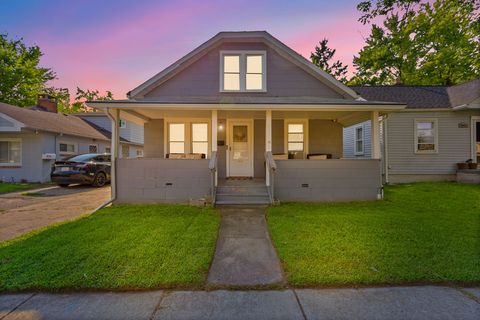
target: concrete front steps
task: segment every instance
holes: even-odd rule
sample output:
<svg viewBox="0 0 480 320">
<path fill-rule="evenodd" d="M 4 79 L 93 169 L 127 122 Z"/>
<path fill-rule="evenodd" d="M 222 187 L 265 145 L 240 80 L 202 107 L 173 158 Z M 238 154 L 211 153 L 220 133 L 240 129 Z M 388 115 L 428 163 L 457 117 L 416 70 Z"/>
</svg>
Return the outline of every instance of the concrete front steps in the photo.
<svg viewBox="0 0 480 320">
<path fill-rule="evenodd" d="M 217 189 L 215 205 L 266 205 L 270 204 L 270 200 L 267 188 L 265 185 L 245 186 L 240 186 L 231 185 L 227 186 L 218 186 Z"/>
</svg>

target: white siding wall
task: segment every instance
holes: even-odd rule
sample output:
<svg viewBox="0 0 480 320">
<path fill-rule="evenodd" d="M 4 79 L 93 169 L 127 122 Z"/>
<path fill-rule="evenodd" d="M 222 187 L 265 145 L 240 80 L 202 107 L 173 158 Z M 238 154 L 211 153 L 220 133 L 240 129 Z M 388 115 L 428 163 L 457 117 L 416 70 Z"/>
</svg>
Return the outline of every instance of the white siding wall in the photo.
<svg viewBox="0 0 480 320">
<path fill-rule="evenodd" d="M 445 112 L 404 112 L 391 114 L 388 119 L 388 160 L 389 172 L 391 175 L 398 174 L 454 174 L 456 169 L 456 163 L 465 161 L 471 157 L 471 136 L 470 119 L 474 112 L 457 112 L 447 111 Z M 433 118 L 438 119 L 438 153 L 434 154 L 416 154 L 414 140 L 414 118 Z M 458 123 L 467 123 L 469 128 L 459 128 Z M 476 115 L 480 114 L 477 110 Z"/>
<path fill-rule="evenodd" d="M 422 180 L 421 176 L 416 179 L 414 175 L 422 175 L 429 176 L 455 174 L 457 162 L 463 162 L 471 157 L 471 135 L 470 120 L 472 115 L 480 115 L 479 111 L 464 111 L 412 112 L 405 112 L 393 113 L 388 116 L 388 157 L 389 175 L 411 175 L 406 181 Z M 414 120 L 420 118 L 431 118 L 438 119 L 438 126 L 439 142 L 437 154 L 416 154 L 414 150 Z M 354 151 L 354 126 L 344 128 L 343 134 L 344 152 L 344 158 L 355 158 Z M 365 158 L 369 158 L 371 142 L 370 121 L 362 123 L 365 127 Z M 469 128 L 459 128 L 458 123 L 467 123 Z M 382 150 L 383 154 L 383 134 L 381 134 Z"/>
<path fill-rule="evenodd" d="M 360 158 L 367 159 L 371 158 L 371 121 L 366 121 L 359 124 L 344 128 L 343 131 L 343 158 Z M 354 135 L 355 133 L 355 128 L 359 126 L 363 126 L 364 130 L 364 151 L 363 155 L 355 155 L 355 151 L 354 147 L 355 139 Z"/>
</svg>

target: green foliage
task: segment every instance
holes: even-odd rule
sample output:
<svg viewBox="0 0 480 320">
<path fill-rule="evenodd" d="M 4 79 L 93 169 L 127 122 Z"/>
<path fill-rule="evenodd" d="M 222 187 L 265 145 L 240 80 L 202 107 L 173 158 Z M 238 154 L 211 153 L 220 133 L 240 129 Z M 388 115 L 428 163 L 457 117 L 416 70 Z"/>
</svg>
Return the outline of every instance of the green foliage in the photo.
<svg viewBox="0 0 480 320">
<path fill-rule="evenodd" d="M 421 85 L 425 84 L 436 85 L 449 85 L 464 82 L 480 76 L 480 39 L 479 0 L 437 0 L 432 4 L 427 1 L 411 0 L 379 0 L 374 7 L 372 1 L 363 1 L 357 7 L 364 15 L 360 18 L 361 22 L 368 23 L 378 16 L 384 18 L 382 25 L 372 24 L 371 34 L 366 40 L 366 44 L 354 59 L 354 65 L 357 70 L 349 84 L 353 85 L 366 84 L 378 84 L 383 85 L 398 84 Z"/>
<path fill-rule="evenodd" d="M 315 52 L 311 52 L 311 59 L 312 63 L 327 72 L 338 80 L 346 83 L 347 65 L 343 66 L 342 62 L 338 60 L 333 62 L 329 61 L 332 60 L 337 50 L 328 47 L 328 39 L 324 38 L 323 40 L 319 42 L 319 46 L 315 46 Z"/>
<path fill-rule="evenodd" d="M 220 218 L 218 214 L 213 208 L 201 208 L 183 205 L 123 205 L 106 208 L 92 215 L 41 230 L 15 240 L 0 243 L 0 290 L 90 288 L 105 289 L 131 289 L 179 286 L 203 286 L 213 256 Z"/>
<path fill-rule="evenodd" d="M 50 68 L 39 67 L 40 59 L 43 54 L 38 46 L 34 46 L 28 47 L 24 44 L 22 39 L 14 40 L 9 40 L 6 34 L 0 34 L 0 101 L 14 105 L 23 106 L 28 106 L 35 105 L 37 100 L 37 95 L 41 93 L 48 81 L 55 79 L 56 75 Z"/>
<path fill-rule="evenodd" d="M 75 100 L 70 106 L 71 112 L 88 112 L 95 111 L 88 107 L 86 104 L 87 101 L 100 100 L 112 100 L 114 99 L 112 91 L 108 91 L 102 96 L 98 90 L 84 90 L 77 87 L 77 90 Z"/>
<path fill-rule="evenodd" d="M 386 188 L 386 199 L 382 201 L 343 203 L 302 204 L 291 203 L 269 208 L 268 219 L 269 229 L 290 283 L 298 286 L 325 285 L 400 284 L 416 282 L 431 283 L 439 282 L 478 283 L 480 279 L 479 248 L 480 240 L 480 190 L 479 186 L 444 182 L 390 186 Z"/>
</svg>

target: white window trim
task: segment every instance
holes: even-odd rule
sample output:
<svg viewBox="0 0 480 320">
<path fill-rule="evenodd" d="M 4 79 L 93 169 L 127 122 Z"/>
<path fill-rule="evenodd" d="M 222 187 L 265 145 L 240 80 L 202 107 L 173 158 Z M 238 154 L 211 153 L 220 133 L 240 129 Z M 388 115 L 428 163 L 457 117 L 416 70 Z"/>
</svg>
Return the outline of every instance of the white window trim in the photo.
<svg viewBox="0 0 480 320">
<path fill-rule="evenodd" d="M 309 152 L 309 120 L 307 119 L 284 119 L 284 153 L 287 154 L 289 153 L 288 148 L 288 124 L 303 124 L 304 126 L 304 147 L 303 156 L 305 160 Z"/>
<path fill-rule="evenodd" d="M 9 162 L 3 163 L 5 162 L 0 162 L 0 166 L 21 166 L 22 164 L 23 145 L 22 140 L 21 138 L 0 138 L 0 141 L 5 142 L 5 141 L 10 142 L 20 142 L 20 162 Z"/>
<path fill-rule="evenodd" d="M 58 144 L 58 148 L 60 156 L 61 155 L 72 155 L 78 153 L 78 144 L 74 142 L 63 141 L 59 141 Z M 69 144 L 74 146 L 74 152 L 62 151 L 60 151 L 60 144 Z"/>
<path fill-rule="evenodd" d="M 219 82 L 220 84 L 219 91 L 223 93 L 250 92 L 267 92 L 267 75 L 266 70 L 267 60 L 266 51 L 262 50 L 220 50 L 220 67 Z M 224 90 L 224 61 L 223 57 L 226 55 L 240 55 L 240 90 Z M 262 90 L 246 90 L 246 55 L 262 55 Z"/>
<path fill-rule="evenodd" d="M 192 123 L 206 123 L 208 132 L 208 152 L 205 156 L 206 160 L 210 158 L 211 148 L 212 143 L 211 132 L 211 118 L 164 118 L 164 158 L 166 158 L 166 155 L 169 154 L 169 124 L 185 124 L 185 146 L 184 150 L 185 154 L 192 153 Z"/>
<path fill-rule="evenodd" d="M 479 122 L 480 122 L 480 116 L 471 116 L 471 160 L 472 158 L 473 162 L 477 162 L 476 143 L 476 123 Z"/>
<path fill-rule="evenodd" d="M 415 118 L 414 121 L 414 153 L 417 154 L 437 154 L 439 149 L 438 142 L 438 119 L 436 118 Z M 434 124 L 434 150 L 418 150 L 418 134 L 417 123 L 421 123 L 423 122 L 433 122 Z"/>
<path fill-rule="evenodd" d="M 353 137 L 354 139 L 354 153 L 356 156 L 360 156 L 365 154 L 365 126 L 362 124 L 354 127 L 354 133 Z M 361 139 L 362 143 L 362 151 L 358 151 L 357 148 L 357 140 L 358 142 L 357 135 L 357 130 L 358 128 L 362 128 L 362 135 Z"/>
</svg>

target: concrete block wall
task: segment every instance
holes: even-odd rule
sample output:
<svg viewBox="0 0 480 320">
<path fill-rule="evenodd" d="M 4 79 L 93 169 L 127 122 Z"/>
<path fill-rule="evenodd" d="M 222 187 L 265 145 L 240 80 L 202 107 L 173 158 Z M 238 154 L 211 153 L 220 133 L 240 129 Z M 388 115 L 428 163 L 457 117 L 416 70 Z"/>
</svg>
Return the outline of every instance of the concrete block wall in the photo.
<svg viewBox="0 0 480 320">
<path fill-rule="evenodd" d="M 210 187 L 211 175 L 208 165 L 209 160 L 178 160 L 141 158 L 139 159 L 118 159 L 117 166 L 117 203 L 186 203 L 191 200 L 208 197 L 210 194 Z"/>
<path fill-rule="evenodd" d="M 342 201 L 375 200 L 381 189 L 381 165 L 380 160 L 366 159 L 333 159 L 329 160 L 276 160 L 277 168 L 274 179 L 275 197 L 281 201 L 298 201 L 309 202 Z"/>
</svg>

